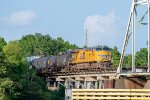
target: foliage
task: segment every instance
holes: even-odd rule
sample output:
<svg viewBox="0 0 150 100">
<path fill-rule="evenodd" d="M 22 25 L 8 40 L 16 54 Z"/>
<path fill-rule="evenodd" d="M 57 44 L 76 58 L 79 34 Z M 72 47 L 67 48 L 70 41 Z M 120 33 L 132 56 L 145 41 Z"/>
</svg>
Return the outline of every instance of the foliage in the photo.
<svg viewBox="0 0 150 100">
<path fill-rule="evenodd" d="M 142 66 L 140 67 L 144 66 L 147 66 L 147 62 L 148 56 L 147 57 L 148 53 L 147 48 L 141 48 L 139 52 L 138 50 L 135 55 L 135 66 Z M 129 67 L 132 66 L 132 56 L 130 53 L 128 56 L 127 54 L 124 58 L 124 65 L 125 67 Z"/>
<path fill-rule="evenodd" d="M 136 56 L 135 61 L 135 65 L 138 66 L 147 66 L 148 57 L 148 53 L 147 48 L 141 48 L 140 51 L 136 52 L 135 58 Z"/>
<path fill-rule="evenodd" d="M 6 43 L 3 38 L 0 38 L 0 100 L 4 100 L 2 99 L 6 100 L 4 99 L 9 99 L 10 96 L 11 98 L 12 90 L 13 81 L 11 81 L 7 74 L 7 68 L 8 64 L 5 57 L 3 52 L 2 51 L 3 46 L 7 44 Z"/>
<path fill-rule="evenodd" d="M 56 90 L 52 93 L 56 94 L 50 99 L 55 100 L 64 100 L 65 94 L 65 88 L 62 86 L 60 86 L 59 90 Z"/>
<path fill-rule="evenodd" d="M 37 76 L 35 70 L 30 68 L 30 66 L 26 60 L 26 57 L 31 56 L 41 56 L 54 55 L 60 53 L 58 52 L 63 52 L 70 49 L 74 49 L 78 47 L 77 46 L 73 44 L 71 44 L 67 41 L 65 41 L 61 38 L 53 39 L 48 35 L 43 35 L 39 33 L 33 34 L 35 35 L 30 34 L 22 37 L 22 39 L 17 41 L 10 41 L 7 45 L 3 38 L 0 38 L 0 100 L 27 100 L 54 100 L 52 99 L 59 100 L 64 99 L 64 89 L 62 88 L 58 91 L 49 91 L 44 80 L 44 78 Z"/>
<path fill-rule="evenodd" d="M 123 66 L 128 67 L 132 66 L 132 55 L 130 53 L 128 56 L 127 54 L 124 58 L 124 61 Z"/>
<path fill-rule="evenodd" d="M 120 54 L 121 56 L 120 52 L 119 52 L 117 47 L 115 46 L 112 50 L 111 48 L 112 54 L 112 59 L 113 67 L 118 67 L 120 58 Z"/>
<path fill-rule="evenodd" d="M 0 37 L 0 49 L 1 51 L 3 47 L 7 44 L 5 40 L 3 40 L 5 39 Z"/>
<path fill-rule="evenodd" d="M 19 63 L 17 62 L 21 60 L 21 54 L 22 50 L 20 46 L 18 41 L 11 41 L 5 46 L 4 46 L 3 50 L 7 59 L 10 63 Z"/>
<path fill-rule="evenodd" d="M 45 83 L 43 79 L 36 75 L 36 73 L 33 69 L 29 69 L 29 65 L 27 63 L 16 65 L 10 67 L 9 73 L 11 73 L 11 78 L 14 82 L 13 86 L 14 86 L 15 89 L 14 90 L 16 94 L 17 92 L 18 96 L 15 96 L 10 99 L 24 100 L 22 99 L 33 100 L 31 99 L 41 100 L 43 99 L 44 100 L 43 94 L 46 89 L 46 87 Z"/>
<path fill-rule="evenodd" d="M 57 54 L 61 51 L 62 52 L 66 51 L 70 49 L 74 49 L 79 48 L 75 45 L 73 45 L 68 42 L 69 41 L 64 41 L 63 39 L 59 37 L 60 38 L 54 39 L 53 38 L 52 50 L 52 52 L 53 50 L 52 55 L 56 55 Z"/>
<path fill-rule="evenodd" d="M 147 48 L 141 48 L 139 52 L 138 50 L 135 55 L 135 66 L 147 66 L 147 62 L 148 56 L 147 58 L 148 53 Z M 112 49 L 111 48 L 112 53 L 112 57 L 113 67 L 117 67 L 119 64 L 120 59 L 121 55 L 116 46 Z M 125 54 L 124 59 L 123 66 L 128 67 L 132 66 L 132 55 L 130 54 L 126 55 Z"/>
<path fill-rule="evenodd" d="M 23 56 L 25 57 L 33 55 L 34 56 L 39 56 L 39 55 L 41 56 L 54 55 L 61 51 L 65 51 L 70 49 L 74 49 L 78 47 L 75 45 L 70 44 L 68 41 L 65 41 L 61 38 L 60 37 L 56 39 L 52 39 L 49 35 L 43 35 L 39 33 L 35 33 L 35 35 L 30 35 L 32 34 L 24 36 L 23 37 L 20 41 L 20 45 L 23 50 L 22 55 Z"/>
<path fill-rule="evenodd" d="M 52 38 L 48 35 L 44 35 L 46 36 L 39 34 L 41 33 L 36 33 L 35 35 L 31 35 L 31 34 L 24 36 L 23 37 L 19 42 L 20 42 L 20 45 L 23 50 L 22 55 L 23 56 L 25 57 L 33 55 L 35 56 L 42 55 L 46 55 L 51 54 L 52 42 Z"/>
</svg>

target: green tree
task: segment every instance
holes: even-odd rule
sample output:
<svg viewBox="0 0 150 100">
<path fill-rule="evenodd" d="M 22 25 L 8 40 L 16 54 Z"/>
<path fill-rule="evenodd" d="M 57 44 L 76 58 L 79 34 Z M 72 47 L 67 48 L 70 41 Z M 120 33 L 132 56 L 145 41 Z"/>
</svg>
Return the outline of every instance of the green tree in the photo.
<svg viewBox="0 0 150 100">
<path fill-rule="evenodd" d="M 120 53 L 118 50 L 119 49 L 115 46 L 111 51 L 112 51 L 112 57 L 113 67 L 117 67 L 119 64 L 121 54 Z"/>
<path fill-rule="evenodd" d="M 33 55 L 35 56 L 42 55 L 46 56 L 47 55 L 51 54 L 52 42 L 52 38 L 48 35 L 43 35 L 39 33 L 35 33 L 35 35 L 31 35 L 31 34 L 24 36 L 23 37 L 20 41 L 21 48 L 23 49 L 23 54 L 21 54 L 25 57 Z"/>
<path fill-rule="evenodd" d="M 3 40 L 5 39 L 0 37 L 0 49 L 2 50 L 3 47 L 7 44 L 5 40 Z"/>
<path fill-rule="evenodd" d="M 10 63 L 19 63 L 21 61 L 21 57 L 23 56 L 21 56 L 22 52 L 21 54 L 22 50 L 20 46 L 18 41 L 10 41 L 8 44 L 3 47 L 3 50 L 6 57 Z"/>
<path fill-rule="evenodd" d="M 77 48 L 78 48 L 75 44 L 71 44 L 67 41 L 65 41 L 60 37 L 56 39 L 53 39 L 52 48 L 53 46 L 52 51 L 53 51 L 52 55 L 57 55 L 57 53 L 66 51 L 70 49 L 73 50 Z"/>
<path fill-rule="evenodd" d="M 135 55 L 135 66 L 147 66 L 148 56 L 147 57 L 148 53 L 147 48 L 141 48 L 139 52 L 138 50 Z M 130 55 L 126 55 L 124 58 L 124 65 L 125 67 L 129 67 L 132 66 L 132 54 L 128 54 Z"/>
<path fill-rule="evenodd" d="M 56 39 L 52 39 L 49 35 L 43 35 L 39 33 L 35 33 L 35 35 L 30 35 L 32 34 L 24 36 L 23 37 L 20 41 L 21 48 L 24 50 L 22 51 L 23 53 L 22 55 L 25 57 L 33 55 L 34 56 L 40 56 L 55 55 L 59 52 L 61 52 L 59 51 L 63 52 L 70 49 L 76 49 L 77 47 L 76 45 L 72 44 L 71 44 L 67 41 L 65 41 L 61 38 L 60 37 Z"/>
<path fill-rule="evenodd" d="M 124 61 L 123 66 L 128 67 L 130 67 L 132 64 L 132 55 L 130 53 L 128 56 L 127 54 L 124 58 Z"/>
<path fill-rule="evenodd" d="M 15 93 L 16 93 L 20 94 L 16 97 L 14 97 L 11 99 L 24 100 L 22 99 L 29 100 L 43 100 L 45 99 L 44 95 L 45 94 L 43 93 L 47 91 L 46 87 L 46 83 L 43 81 L 45 80 L 36 75 L 36 73 L 34 69 L 30 69 L 28 64 L 26 63 L 23 64 L 15 65 L 14 66 L 10 68 L 9 73 L 11 73 L 11 78 L 14 82 L 15 80 L 14 86 L 15 90 L 14 88 Z"/>
<path fill-rule="evenodd" d="M 5 58 L 4 54 L 2 50 L 3 46 L 7 44 L 6 43 L 3 38 L 0 38 L 0 100 L 3 100 L 10 99 L 10 98 L 12 94 L 12 92 L 13 88 L 12 90 L 13 81 L 11 81 L 7 74 L 7 68 L 8 64 Z"/>
<path fill-rule="evenodd" d="M 141 48 L 140 51 L 137 51 L 135 57 L 135 65 L 138 66 L 147 66 L 148 57 L 148 53 L 147 48 Z"/>
<path fill-rule="evenodd" d="M 36 73 L 34 69 L 30 69 L 30 65 L 27 63 L 25 58 L 21 56 L 22 52 L 22 49 L 19 44 L 19 41 L 12 41 L 8 43 L 8 44 L 3 47 L 4 54 L 5 54 L 7 59 L 9 63 L 8 68 L 6 73 L 6 67 L 3 67 L 2 65 L 0 72 L 1 70 L 1 76 L 5 77 L 4 78 L 0 80 L 4 81 L 0 84 L 3 88 L 1 90 L 3 91 L 7 89 L 7 90 L 12 87 L 14 89 L 12 90 L 11 91 L 11 96 L 9 96 L 10 99 L 12 100 L 16 99 L 17 100 L 27 99 L 28 100 L 36 99 L 34 100 L 41 100 L 45 98 L 43 93 L 49 90 L 46 89 L 46 84 L 43 79 L 36 75 Z M 9 77 L 8 79 L 6 75 L 5 76 L 5 72 Z M 8 81 L 11 79 L 13 81 Z M 4 95 L 4 97 L 8 97 Z M 1 57 L 2 59 L 4 58 L 2 57 Z M 6 83 L 9 82 L 9 84 Z M 51 92 L 46 92 L 49 93 Z M 5 63 L 4 65 L 6 65 Z M 4 76 L 3 74 L 4 72 Z M 4 87 L 5 86 L 7 87 Z M 8 92 L 7 93 L 8 95 Z"/>
<path fill-rule="evenodd" d="M 35 70 L 30 68 L 31 66 L 27 63 L 26 58 L 28 56 L 33 56 L 31 55 L 40 56 L 54 55 L 61 51 L 62 52 L 63 52 L 70 49 L 76 49 L 77 47 L 76 45 L 72 44 L 71 44 L 67 41 L 65 41 L 61 38 L 53 39 L 48 35 L 43 35 L 39 33 L 37 33 L 33 35 L 30 34 L 22 37 L 22 39 L 20 40 L 10 41 L 7 45 L 6 42 L 2 39 L 0 39 L 0 99 L 20 100 L 26 99 L 27 100 L 51 100 L 56 99 L 54 100 L 59 100 L 64 98 L 64 89 L 60 89 L 60 91 L 49 91 L 46 86 L 46 84 L 43 78 L 38 76 Z"/>
</svg>

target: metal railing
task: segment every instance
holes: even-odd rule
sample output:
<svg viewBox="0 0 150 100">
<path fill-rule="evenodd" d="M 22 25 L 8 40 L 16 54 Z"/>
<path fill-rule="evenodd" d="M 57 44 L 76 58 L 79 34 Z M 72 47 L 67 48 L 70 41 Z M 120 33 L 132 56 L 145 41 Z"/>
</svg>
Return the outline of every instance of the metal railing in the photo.
<svg viewBox="0 0 150 100">
<path fill-rule="evenodd" d="M 72 100 L 150 100 L 150 89 L 72 89 Z"/>
</svg>

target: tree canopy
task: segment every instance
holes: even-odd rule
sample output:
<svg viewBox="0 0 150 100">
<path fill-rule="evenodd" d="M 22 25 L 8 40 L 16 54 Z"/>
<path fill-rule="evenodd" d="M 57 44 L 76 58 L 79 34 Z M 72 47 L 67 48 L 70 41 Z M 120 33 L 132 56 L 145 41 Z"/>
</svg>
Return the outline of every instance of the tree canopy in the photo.
<svg viewBox="0 0 150 100">
<path fill-rule="evenodd" d="M 2 48 L 7 44 L 5 40 L 3 39 L 5 38 L 0 37 L 0 49 L 2 52 Z"/>
<path fill-rule="evenodd" d="M 6 100 L 4 99 L 9 99 L 9 95 L 10 96 L 12 91 L 10 90 L 12 90 L 13 80 L 12 82 L 7 73 L 7 71 L 8 63 L 2 50 L 2 49 L 6 44 L 6 43 L 3 38 L 0 38 L 0 100 L 4 100 L 2 99 Z"/>
<path fill-rule="evenodd" d="M 139 52 L 138 50 L 135 55 L 135 66 L 140 66 L 138 67 L 146 66 L 147 66 L 148 55 L 147 57 L 148 53 L 147 48 L 141 48 Z M 113 49 L 111 49 L 112 55 L 112 59 L 113 67 L 118 67 L 121 55 L 121 54 L 118 50 L 116 46 L 115 45 Z M 125 55 L 124 59 L 123 66 L 127 67 L 131 67 L 132 65 L 132 55 L 130 54 L 126 55 Z"/>
<path fill-rule="evenodd" d="M 19 62 L 22 58 L 22 54 L 21 56 L 22 53 L 21 52 L 23 51 L 21 47 L 20 46 L 18 41 L 10 41 L 8 44 L 3 47 L 3 51 L 7 59 L 10 63 L 18 63 L 18 60 Z"/>
<path fill-rule="evenodd" d="M 63 52 L 70 49 L 74 49 L 78 47 L 74 44 L 70 44 L 68 41 L 64 41 L 63 39 L 59 37 L 55 39 L 52 38 L 48 35 L 43 35 L 40 33 L 34 33 L 36 34 L 31 34 L 24 36 L 19 40 L 9 41 L 11 42 L 6 43 L 4 39 L 0 37 L 0 100 L 34 100 L 50 100 L 54 99 L 56 100 L 60 100 L 60 98 L 64 98 L 64 91 L 59 91 L 57 92 L 48 90 L 46 84 L 44 80 L 44 78 L 37 76 L 37 74 L 35 70 L 30 68 L 30 66 L 26 60 L 26 57 L 31 56 L 43 56 L 54 55 L 58 53 L 59 52 Z"/>
<path fill-rule="evenodd" d="M 120 52 L 119 52 L 117 47 L 115 45 L 113 49 L 111 49 L 112 55 L 112 59 L 113 67 L 118 67 L 120 58 L 120 54 L 121 56 Z"/>
<path fill-rule="evenodd" d="M 30 35 L 23 36 L 21 40 L 19 40 L 20 45 L 23 50 L 22 52 L 23 54 L 21 55 L 25 57 L 29 56 L 34 55 L 32 56 L 37 56 L 41 55 L 45 56 L 50 55 L 54 55 L 61 51 L 65 51 L 70 49 L 74 49 L 78 47 L 77 46 L 73 44 L 71 44 L 67 41 L 64 41 L 62 38 L 58 37 L 57 39 L 53 39 L 48 35 L 43 35 L 39 33 L 35 33 L 35 35 L 30 34 Z"/>
</svg>

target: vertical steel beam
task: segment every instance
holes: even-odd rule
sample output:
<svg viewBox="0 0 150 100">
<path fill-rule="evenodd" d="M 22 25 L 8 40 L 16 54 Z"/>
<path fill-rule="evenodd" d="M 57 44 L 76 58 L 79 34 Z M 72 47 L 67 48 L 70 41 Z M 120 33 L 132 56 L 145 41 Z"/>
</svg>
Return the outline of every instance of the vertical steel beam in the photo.
<svg viewBox="0 0 150 100">
<path fill-rule="evenodd" d="M 102 89 L 102 80 L 99 80 L 99 89 Z"/>
<path fill-rule="evenodd" d="M 134 74 L 135 70 L 135 26 L 134 28 L 135 22 L 134 18 L 135 12 L 135 6 L 133 7 L 132 18 L 132 71 Z M 134 2 L 133 1 L 133 3 L 134 3 Z"/>
<path fill-rule="evenodd" d="M 148 68 L 147 72 L 150 72 L 150 4 L 149 0 L 148 1 Z"/>
<path fill-rule="evenodd" d="M 98 90 L 98 81 L 95 81 L 95 86 L 94 84 L 96 90 L 97 88 Z"/>
<path fill-rule="evenodd" d="M 87 85 L 87 89 L 91 89 L 91 81 L 86 81 Z"/>
<path fill-rule="evenodd" d="M 83 88 L 87 88 L 87 84 L 85 80 L 82 88 L 85 87 Z"/>
<path fill-rule="evenodd" d="M 127 27 L 126 33 L 123 46 L 122 48 L 121 59 L 120 57 L 119 67 L 117 69 L 117 73 L 120 73 L 118 74 L 122 73 L 122 66 L 125 53 L 125 48 L 126 50 L 127 43 L 129 39 L 129 32 L 131 24 L 133 11 L 134 7 L 134 0 L 132 2 L 132 4 L 130 14 Z"/>
<path fill-rule="evenodd" d="M 77 89 L 79 89 L 80 83 L 80 81 L 76 81 L 75 84 Z"/>
</svg>

